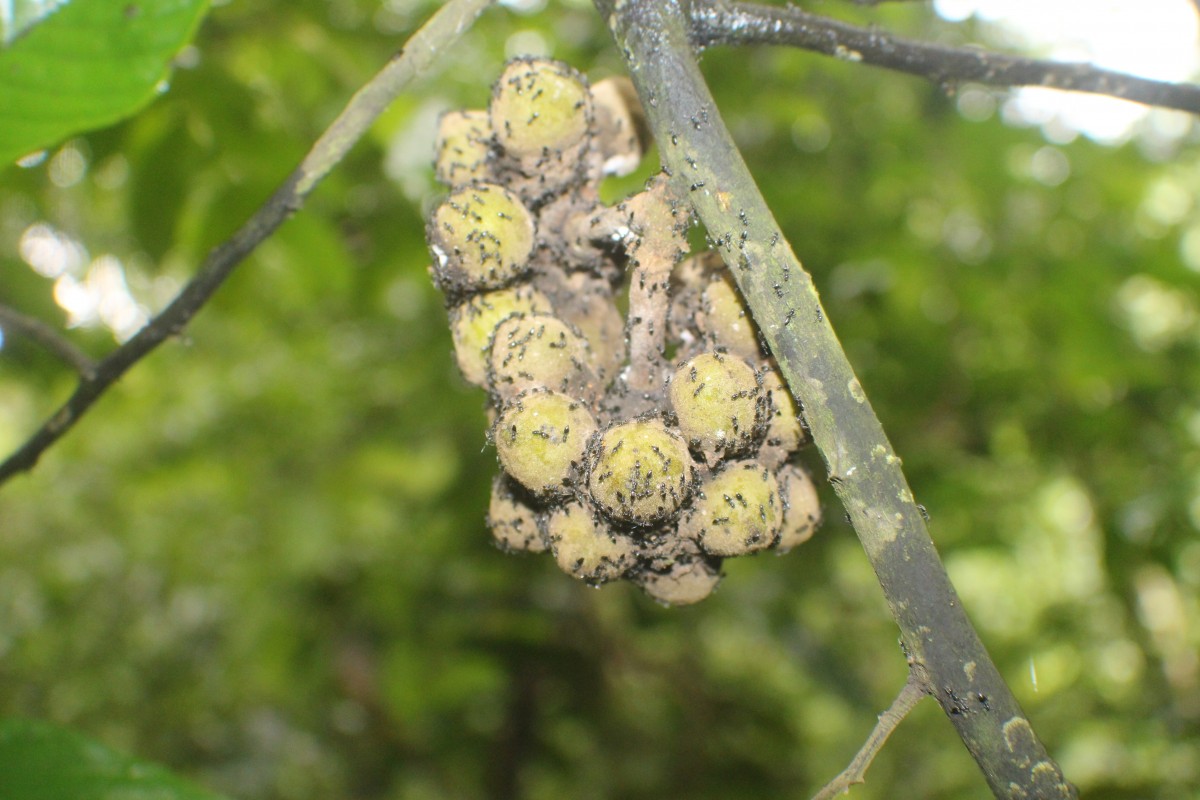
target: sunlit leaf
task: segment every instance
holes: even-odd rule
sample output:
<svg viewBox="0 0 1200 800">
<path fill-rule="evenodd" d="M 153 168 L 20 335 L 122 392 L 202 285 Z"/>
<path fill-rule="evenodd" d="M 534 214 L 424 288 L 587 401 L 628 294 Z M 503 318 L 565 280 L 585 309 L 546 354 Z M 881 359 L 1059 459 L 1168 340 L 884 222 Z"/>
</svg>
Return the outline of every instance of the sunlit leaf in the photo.
<svg viewBox="0 0 1200 800">
<path fill-rule="evenodd" d="M 113 123 L 137 111 L 165 88 L 171 60 L 191 37 L 208 5 L 207 0 L 141 0 L 137 2 L 108 2 L 77 2 L 67 4 L 0 52 L 0 164 L 5 164 L 25 154 L 50 145 L 72 134 Z"/>
<path fill-rule="evenodd" d="M 7 46 L 20 35 L 42 21 L 68 0 L 0 0 L 0 44 Z"/>
</svg>

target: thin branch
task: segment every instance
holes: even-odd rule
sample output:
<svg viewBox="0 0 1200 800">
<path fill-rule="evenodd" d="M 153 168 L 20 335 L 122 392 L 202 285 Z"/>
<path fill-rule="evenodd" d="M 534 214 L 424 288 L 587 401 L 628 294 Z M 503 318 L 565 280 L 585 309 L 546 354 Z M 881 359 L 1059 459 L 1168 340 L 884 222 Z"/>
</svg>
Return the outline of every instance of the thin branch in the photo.
<svg viewBox="0 0 1200 800">
<path fill-rule="evenodd" d="M 834 486 L 867 553 L 898 626 L 911 669 L 919 670 L 997 797 L 1069 798 L 1077 795 L 1042 745 L 974 630 L 940 560 L 897 458 L 826 316 L 812 280 L 792 251 L 748 170 L 704 80 L 690 46 L 690 22 L 680 0 L 594 0 L 602 18 L 608 22 L 646 111 L 664 166 L 678 190 L 686 194 L 731 271 L 803 411 Z"/>
<path fill-rule="evenodd" d="M 876 28 L 864 28 L 809 13 L 792 6 L 771 6 L 748 3 L 727 3 L 720 0 L 694 0 L 690 8 L 694 44 L 698 46 L 772 44 L 803 48 L 848 61 L 862 62 L 922 77 L 947 87 L 966 82 L 1006 87 L 1034 86 L 1107 95 L 1148 105 L 1200 113 L 1200 86 L 1156 81 L 1078 63 L 1065 63 L 1009 56 L 975 48 L 958 48 L 896 37 Z"/>
<path fill-rule="evenodd" d="M 20 447 L 0 465 L 0 484 L 19 473 L 33 468 L 42 454 L 81 418 L 100 396 L 130 368 L 167 339 L 179 333 L 245 257 L 302 206 L 306 197 L 367 131 L 371 124 L 412 79 L 420 75 L 466 31 L 493 0 L 450 0 L 406 42 L 402 50 L 354 96 L 297 167 L 257 212 L 228 240 L 214 249 L 188 284 L 165 309 L 123 345 L 97 364 L 92 376 L 83 378 L 70 398 Z"/>
<path fill-rule="evenodd" d="M 846 768 L 815 795 L 811 800 L 830 800 L 849 791 L 851 786 L 865 782 L 865 774 L 875 757 L 892 733 L 904 719 L 927 694 L 927 690 L 914 669 L 909 674 L 904 685 L 890 706 L 879 717 L 876 725 L 866 741 Z"/>
<path fill-rule="evenodd" d="M 60 334 L 55 328 L 40 320 L 24 314 L 0 303 L 0 329 L 24 337 L 37 344 L 77 372 L 83 381 L 90 379 L 96 374 L 97 363 L 89 356 Z"/>
</svg>

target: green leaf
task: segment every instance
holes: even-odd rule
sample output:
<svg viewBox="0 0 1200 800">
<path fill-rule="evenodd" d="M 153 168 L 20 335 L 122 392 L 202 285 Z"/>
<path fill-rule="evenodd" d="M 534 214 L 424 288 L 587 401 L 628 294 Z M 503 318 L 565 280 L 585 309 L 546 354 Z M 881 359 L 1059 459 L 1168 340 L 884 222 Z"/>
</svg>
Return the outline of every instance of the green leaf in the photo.
<svg viewBox="0 0 1200 800">
<path fill-rule="evenodd" d="M 115 752 L 73 731 L 44 722 L 24 719 L 4 719 L 0 724 L 0 800 L 174 800 L 221 800 L 221 796 L 194 786 L 156 765 L 143 762 Z"/>
<path fill-rule="evenodd" d="M 193 34 L 208 5 L 208 0 L 78 0 L 63 6 L 0 53 L 0 166 L 71 135 L 117 122 L 150 102 L 165 84 L 171 60 Z"/>
</svg>

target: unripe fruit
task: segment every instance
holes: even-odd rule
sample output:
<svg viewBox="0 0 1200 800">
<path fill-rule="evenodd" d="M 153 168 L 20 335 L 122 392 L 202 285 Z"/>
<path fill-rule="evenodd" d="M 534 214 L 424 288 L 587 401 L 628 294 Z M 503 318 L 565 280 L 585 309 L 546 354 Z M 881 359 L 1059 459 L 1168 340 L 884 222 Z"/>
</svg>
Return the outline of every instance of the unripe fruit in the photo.
<svg viewBox="0 0 1200 800">
<path fill-rule="evenodd" d="M 565 323 L 550 314 L 514 315 L 496 327 L 490 354 L 490 384 L 500 397 L 510 397 L 528 389 L 544 387 L 577 395 L 594 388 L 595 376 L 589 365 L 590 354 L 587 342 Z"/>
<path fill-rule="evenodd" d="M 645 115 L 632 82 L 628 77 L 620 76 L 602 80 L 592 86 L 591 91 L 596 119 L 596 144 L 603 161 L 601 168 L 602 174 L 624 176 L 636 170 L 645 151 L 648 137 L 646 130 Z"/>
<path fill-rule="evenodd" d="M 577 272 L 556 281 L 550 292 L 558 315 L 579 330 L 590 346 L 592 357 L 591 365 L 605 384 L 613 379 L 626 359 L 625 321 L 612 298 L 610 286 L 606 280 L 583 272 Z"/>
<path fill-rule="evenodd" d="M 547 152 L 561 151 L 579 144 L 588 133 L 593 117 L 592 100 L 585 81 L 579 73 L 565 64 L 545 59 L 531 58 L 511 61 L 494 86 L 489 111 L 491 124 L 502 147 L 510 154 L 518 158 L 537 157 Z"/>
<path fill-rule="evenodd" d="M 583 404 L 568 395 L 548 390 L 535 390 L 522 394 L 505 406 L 493 429 L 493 437 L 501 464 L 512 477 L 536 494 L 564 491 L 572 473 L 582 461 L 588 441 L 596 429 L 595 421 Z"/>
<path fill-rule="evenodd" d="M 697 324 L 708 336 L 716 347 L 725 349 L 731 354 L 754 362 L 762 357 L 757 331 L 741 296 L 732 278 L 727 271 L 723 271 L 720 277 L 708 284 L 702 294 L 701 311 L 697 318 Z"/>
<path fill-rule="evenodd" d="M 647 595 L 666 605 L 688 605 L 698 602 L 711 594 L 720 580 L 720 571 L 705 559 L 699 558 L 689 561 L 678 561 L 664 572 L 646 571 L 640 573 L 634 578 Z"/>
<path fill-rule="evenodd" d="M 571 502 L 549 513 L 545 521 L 546 535 L 557 563 L 563 571 L 589 583 L 596 584 L 620 578 L 635 563 L 635 549 L 630 538 L 613 531 L 595 515 L 591 509 L 579 502 Z"/>
<path fill-rule="evenodd" d="M 691 445 L 703 452 L 711 465 L 717 456 L 740 453 L 747 449 L 760 431 L 762 412 L 758 378 L 753 368 L 738 357 L 716 353 L 704 353 L 682 364 L 670 381 L 669 392 L 672 407 L 678 418 L 680 430 Z"/>
<path fill-rule="evenodd" d="M 434 276 L 440 287 L 451 294 L 498 288 L 510 283 L 527 271 L 535 240 L 533 217 L 517 197 L 502 187 L 492 184 L 478 184 L 457 190 L 437 208 L 427 228 L 429 246 L 434 258 Z"/>
<path fill-rule="evenodd" d="M 762 375 L 762 392 L 767 401 L 767 429 L 759 455 L 760 462 L 772 469 L 779 467 L 794 452 L 804 443 L 806 436 L 800 421 L 799 412 L 795 400 L 784 383 L 777 367 L 773 365 Z"/>
<path fill-rule="evenodd" d="M 783 519 L 780 539 L 778 543 L 779 551 L 785 552 L 811 538 L 821 521 L 822 515 L 819 499 L 815 485 L 808 472 L 796 465 L 787 465 L 779 471 L 778 478 L 783 505 Z"/>
<path fill-rule="evenodd" d="M 646 419 L 614 425 L 604 432 L 592 446 L 588 459 L 588 489 L 596 504 L 614 519 L 638 525 L 648 525 L 675 515 L 689 493 L 695 469 L 684 440 L 677 434 L 668 430 L 659 419 Z"/>
<path fill-rule="evenodd" d="M 700 485 L 692 507 L 681 525 L 680 532 L 697 540 L 704 551 L 716 556 L 739 556 L 773 546 L 779 537 L 783 513 L 778 484 L 774 475 L 755 461 L 733 462 Z"/>
<path fill-rule="evenodd" d="M 451 329 L 457 362 L 466 380 L 476 385 L 487 386 L 487 353 L 492 341 L 494 330 L 501 321 L 514 314 L 550 313 L 552 309 L 550 301 L 540 292 L 528 286 L 516 286 L 474 296 L 451 311 Z"/>
<path fill-rule="evenodd" d="M 537 521 L 537 512 L 519 496 L 523 491 L 504 475 L 494 477 L 487 521 L 497 545 L 507 551 L 518 551 L 541 552 L 548 548 Z"/>
<path fill-rule="evenodd" d="M 487 112 L 482 110 L 445 112 L 440 119 L 435 147 L 435 172 L 437 179 L 444 184 L 458 186 L 486 180 L 488 176 L 489 141 L 492 135 Z"/>
</svg>

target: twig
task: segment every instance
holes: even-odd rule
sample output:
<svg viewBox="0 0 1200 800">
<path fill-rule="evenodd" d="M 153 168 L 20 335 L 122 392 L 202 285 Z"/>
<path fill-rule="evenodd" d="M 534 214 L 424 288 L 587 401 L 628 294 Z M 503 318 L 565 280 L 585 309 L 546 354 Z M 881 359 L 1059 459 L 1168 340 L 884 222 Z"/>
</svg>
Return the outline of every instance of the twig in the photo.
<svg viewBox="0 0 1200 800">
<path fill-rule="evenodd" d="M 97 364 L 92 376 L 82 378 L 72 396 L 24 444 L 0 464 L 0 484 L 19 473 L 31 469 L 43 453 L 81 418 L 99 397 L 131 367 L 169 337 L 177 335 L 246 256 L 303 205 L 305 198 L 366 132 L 371 124 L 411 80 L 428 69 L 432 62 L 465 32 L 494 0 L 449 0 L 406 42 L 402 50 L 356 94 L 309 151 L 301 163 L 255 214 L 228 240 L 213 250 L 193 278 L 167 307 L 123 345 Z"/>
<path fill-rule="evenodd" d="M 900 723 L 927 693 L 926 689 L 915 671 L 910 671 L 906 682 L 890 706 L 879 717 L 877 723 L 865 743 L 856 754 L 846 769 L 827 784 L 811 800 L 829 800 L 849 791 L 851 786 L 865 782 L 865 774 L 877 754 L 892 733 Z"/>
<path fill-rule="evenodd" d="M 810 275 L 802 268 L 753 180 L 722 118 L 690 49 L 690 23 L 680 0 L 594 0 L 602 18 L 608 22 L 643 103 L 667 173 L 690 200 L 731 271 L 803 411 L 838 496 L 845 507 L 881 585 L 913 669 L 922 670 L 934 694 L 997 797 L 1075 797 L 1075 791 L 1042 745 L 974 630 L 938 556 L 897 458 L 826 316 Z"/>
<path fill-rule="evenodd" d="M 730 4 L 721 0 L 694 0 L 690 7 L 694 43 L 700 46 L 770 44 L 803 48 L 848 61 L 861 62 L 920 76 L 947 87 L 970 81 L 994 86 L 1035 86 L 1107 95 L 1148 105 L 1200 113 L 1200 86 L 1156 81 L 1078 63 L 1065 63 L 1016 57 L 973 48 L 958 48 L 896 37 L 875 28 L 864 28 L 802 11 L 792 6 L 770 6 L 743 2 Z"/>
<path fill-rule="evenodd" d="M 83 380 L 91 379 L 96 373 L 97 365 L 94 360 L 45 322 L 21 313 L 0 303 L 0 328 L 28 339 L 38 345 L 75 370 Z"/>
</svg>

